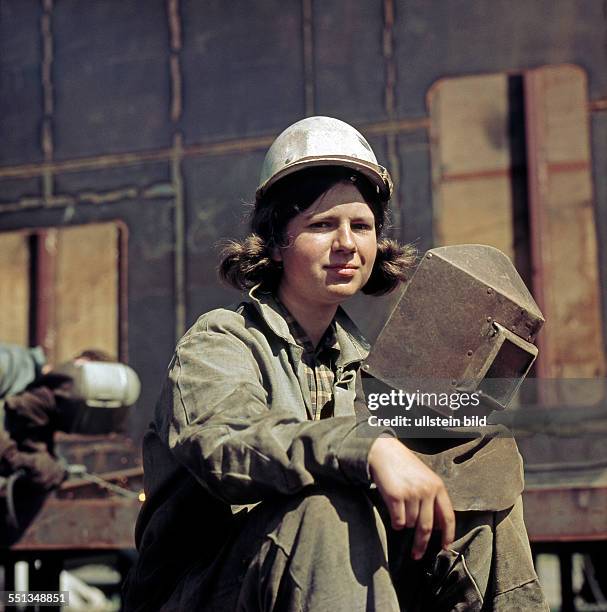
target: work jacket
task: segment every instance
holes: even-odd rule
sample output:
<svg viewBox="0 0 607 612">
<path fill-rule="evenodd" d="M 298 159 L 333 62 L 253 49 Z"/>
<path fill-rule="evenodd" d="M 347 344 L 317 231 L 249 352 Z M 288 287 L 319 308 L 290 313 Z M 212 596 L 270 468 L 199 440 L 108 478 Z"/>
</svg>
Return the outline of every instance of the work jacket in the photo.
<svg viewBox="0 0 607 612">
<path fill-rule="evenodd" d="M 370 347 L 341 308 L 335 318 L 336 337 L 340 347 L 334 385 L 334 418 L 317 421 L 310 420 L 312 405 L 302 358 L 303 349 L 295 341 L 271 294 L 260 294 L 232 309 L 218 309 L 202 315 L 177 345 L 155 413 L 155 417 L 143 440 L 145 502 L 136 527 L 136 542 L 141 556 L 126 585 L 126 609 L 153 609 L 153 602 L 165 599 L 189 565 L 206 558 L 210 562 L 238 524 L 237 509 L 243 505 L 254 504 L 273 495 L 291 495 L 309 485 L 338 482 L 369 486 L 367 456 L 374 437 L 365 434 L 366 421 L 356 418 L 354 406 L 365 409 L 360 390 L 357 396 L 357 371 Z"/>
<path fill-rule="evenodd" d="M 250 300 L 233 309 L 217 309 L 203 315 L 178 343 L 152 423 L 143 441 L 145 501 L 136 526 L 136 542 L 141 556 L 126 584 L 126 610 L 150 609 L 167 597 L 191 564 L 206 559 L 210 564 L 239 522 L 238 508 L 278 495 L 292 495 L 309 485 L 328 486 L 337 483 L 370 487 L 367 455 L 376 437 L 390 429 L 369 426 L 358 369 L 370 348 L 348 316 L 339 308 L 335 320 L 336 334 L 340 349 L 334 384 L 334 417 L 318 421 L 311 420 L 311 400 L 305 371 L 301 362 L 303 349 L 296 343 L 272 295 L 252 292 Z M 500 473 L 508 469 L 507 458 L 516 472 L 521 470 L 514 441 L 494 438 L 483 443 L 475 440 L 457 444 L 458 451 L 441 464 L 439 452 L 419 456 L 442 469 L 447 477 L 446 484 L 457 510 L 511 507 L 520 494 L 522 483 L 499 486 L 500 494 L 483 497 L 475 481 L 465 483 L 471 489 L 459 499 L 449 463 L 464 453 L 477 460 L 500 445 Z"/>
</svg>

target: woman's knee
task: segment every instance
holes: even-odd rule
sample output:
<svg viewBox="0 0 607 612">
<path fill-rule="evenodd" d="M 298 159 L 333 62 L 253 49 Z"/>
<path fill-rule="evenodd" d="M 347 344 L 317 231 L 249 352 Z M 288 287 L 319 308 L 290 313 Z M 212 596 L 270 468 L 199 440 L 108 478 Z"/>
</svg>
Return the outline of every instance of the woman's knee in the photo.
<svg viewBox="0 0 607 612">
<path fill-rule="evenodd" d="M 334 535 L 354 532 L 360 535 L 371 535 L 375 538 L 379 537 L 385 541 L 385 532 L 382 522 L 376 509 L 364 491 L 356 488 L 338 487 L 327 489 L 315 487 L 296 496 L 289 502 L 284 510 L 283 521 L 293 521 L 299 523 L 299 529 L 312 529 L 317 533 L 329 538 Z"/>
</svg>

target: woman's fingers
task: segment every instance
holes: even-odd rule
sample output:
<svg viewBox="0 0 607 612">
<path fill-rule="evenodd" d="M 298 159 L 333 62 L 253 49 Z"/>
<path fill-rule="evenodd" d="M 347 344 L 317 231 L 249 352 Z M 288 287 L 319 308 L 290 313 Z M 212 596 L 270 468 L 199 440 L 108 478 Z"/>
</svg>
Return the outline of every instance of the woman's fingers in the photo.
<svg viewBox="0 0 607 612">
<path fill-rule="evenodd" d="M 412 551 L 413 558 L 418 559 L 422 557 L 427 548 L 433 528 L 442 530 L 442 547 L 448 546 L 455 538 L 455 517 L 449 497 L 442 480 L 413 453 L 397 439 L 390 437 L 379 437 L 373 442 L 368 457 L 369 471 L 389 511 L 393 529 L 399 530 L 406 526 L 415 529 Z"/>
<path fill-rule="evenodd" d="M 389 505 L 389 509 L 391 520 L 392 528 L 396 530 L 400 530 L 404 528 L 406 523 L 406 512 L 405 503 L 401 500 L 395 500 Z"/>
<path fill-rule="evenodd" d="M 420 510 L 420 501 L 417 499 L 406 500 L 405 506 L 406 514 L 406 527 L 415 527 L 417 523 Z"/>
<path fill-rule="evenodd" d="M 416 560 L 421 559 L 425 552 L 432 533 L 434 521 L 434 500 L 427 497 L 421 500 L 419 513 L 415 531 L 412 552 L 412 557 Z"/>
<path fill-rule="evenodd" d="M 442 547 L 447 548 L 453 541 L 455 537 L 455 514 L 449 497 L 446 491 L 442 490 L 438 494 L 435 500 L 435 516 L 442 533 Z"/>
</svg>

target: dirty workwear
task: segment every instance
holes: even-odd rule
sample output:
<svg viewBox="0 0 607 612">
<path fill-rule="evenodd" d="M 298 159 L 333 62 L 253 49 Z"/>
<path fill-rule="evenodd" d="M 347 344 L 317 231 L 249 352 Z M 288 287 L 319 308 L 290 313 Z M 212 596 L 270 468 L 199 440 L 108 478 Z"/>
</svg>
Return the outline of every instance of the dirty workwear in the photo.
<svg viewBox="0 0 607 612">
<path fill-rule="evenodd" d="M 144 438 L 145 500 L 135 534 L 140 557 L 126 584 L 125 610 L 192 609 L 214 609 L 211 602 L 243 593 L 236 610 L 391 610 L 397 606 L 387 569 L 385 529 L 367 493 L 371 485 L 366 457 L 375 438 L 388 430 L 368 427 L 358 369 L 369 348 L 354 325 L 340 309 L 334 323 L 340 352 L 335 363 L 333 418 L 315 421 L 301 351 L 271 294 L 251 295 L 252 299 L 234 310 L 220 309 L 203 315 L 178 343 L 150 430 Z M 485 440 L 471 440 L 459 445 L 458 461 L 473 466 L 458 484 L 459 472 L 445 461 L 442 475 L 456 510 L 502 511 L 508 514 L 519 497 L 522 487 L 520 459 L 513 440 L 498 437 Z M 501 474 L 509 470 L 514 476 L 485 492 L 472 471 L 480 468 L 484 456 L 498 455 Z M 524 529 L 520 520 L 514 537 L 506 538 L 505 558 L 524 557 L 523 567 L 528 585 L 535 580 Z M 357 603 L 333 603 L 331 592 L 320 584 L 339 585 L 352 596 Z M 491 584 L 495 583 L 496 561 L 490 561 Z M 487 542 L 497 542 L 494 524 Z M 255 582 L 267 591 L 253 593 Z M 259 503 L 249 512 L 239 509 Z M 470 490 L 459 496 L 462 485 Z M 196 601 L 194 608 L 180 606 Z M 298 578 L 298 587 L 293 590 L 293 579 Z"/>
<path fill-rule="evenodd" d="M 243 514 L 239 529 L 211 566 L 196 562 L 179 582 L 178 586 L 160 609 L 164 612 L 187 610 L 257 612 L 261 610 L 294 611 L 445 612 L 454 610 L 476 612 L 548 611 L 533 568 L 528 544 L 520 540 L 524 530 L 520 500 L 512 509 L 499 512 L 456 512 L 457 535 L 448 550 L 441 550 L 439 537 L 433 538 L 423 559 L 415 562 L 410 557 L 414 530 L 392 531 L 387 514 L 364 491 L 337 485 L 328 490 L 310 487 L 295 495 L 258 504 L 249 514 Z"/>
</svg>

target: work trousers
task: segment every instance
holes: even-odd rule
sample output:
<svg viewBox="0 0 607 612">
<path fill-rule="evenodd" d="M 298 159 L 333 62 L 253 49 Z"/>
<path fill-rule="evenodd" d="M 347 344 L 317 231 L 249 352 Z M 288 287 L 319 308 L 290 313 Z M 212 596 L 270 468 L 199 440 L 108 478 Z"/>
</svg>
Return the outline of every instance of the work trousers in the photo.
<svg viewBox="0 0 607 612">
<path fill-rule="evenodd" d="M 210 567 L 191 566 L 161 610 L 167 612 L 177 610 L 197 610 L 213 612 L 355 612 L 370 611 L 393 612 L 492 610 L 499 612 L 548 610 L 533 567 L 520 502 L 508 510 L 497 512 L 456 512 L 456 539 L 447 551 L 440 548 L 440 534 L 435 534 L 423 559 L 417 562 L 410 559 L 413 529 L 393 531 L 389 526 L 382 504 L 371 495 L 354 488 L 333 488 L 329 490 L 310 488 L 295 496 L 265 501 L 241 517 L 230 540 Z"/>
</svg>

